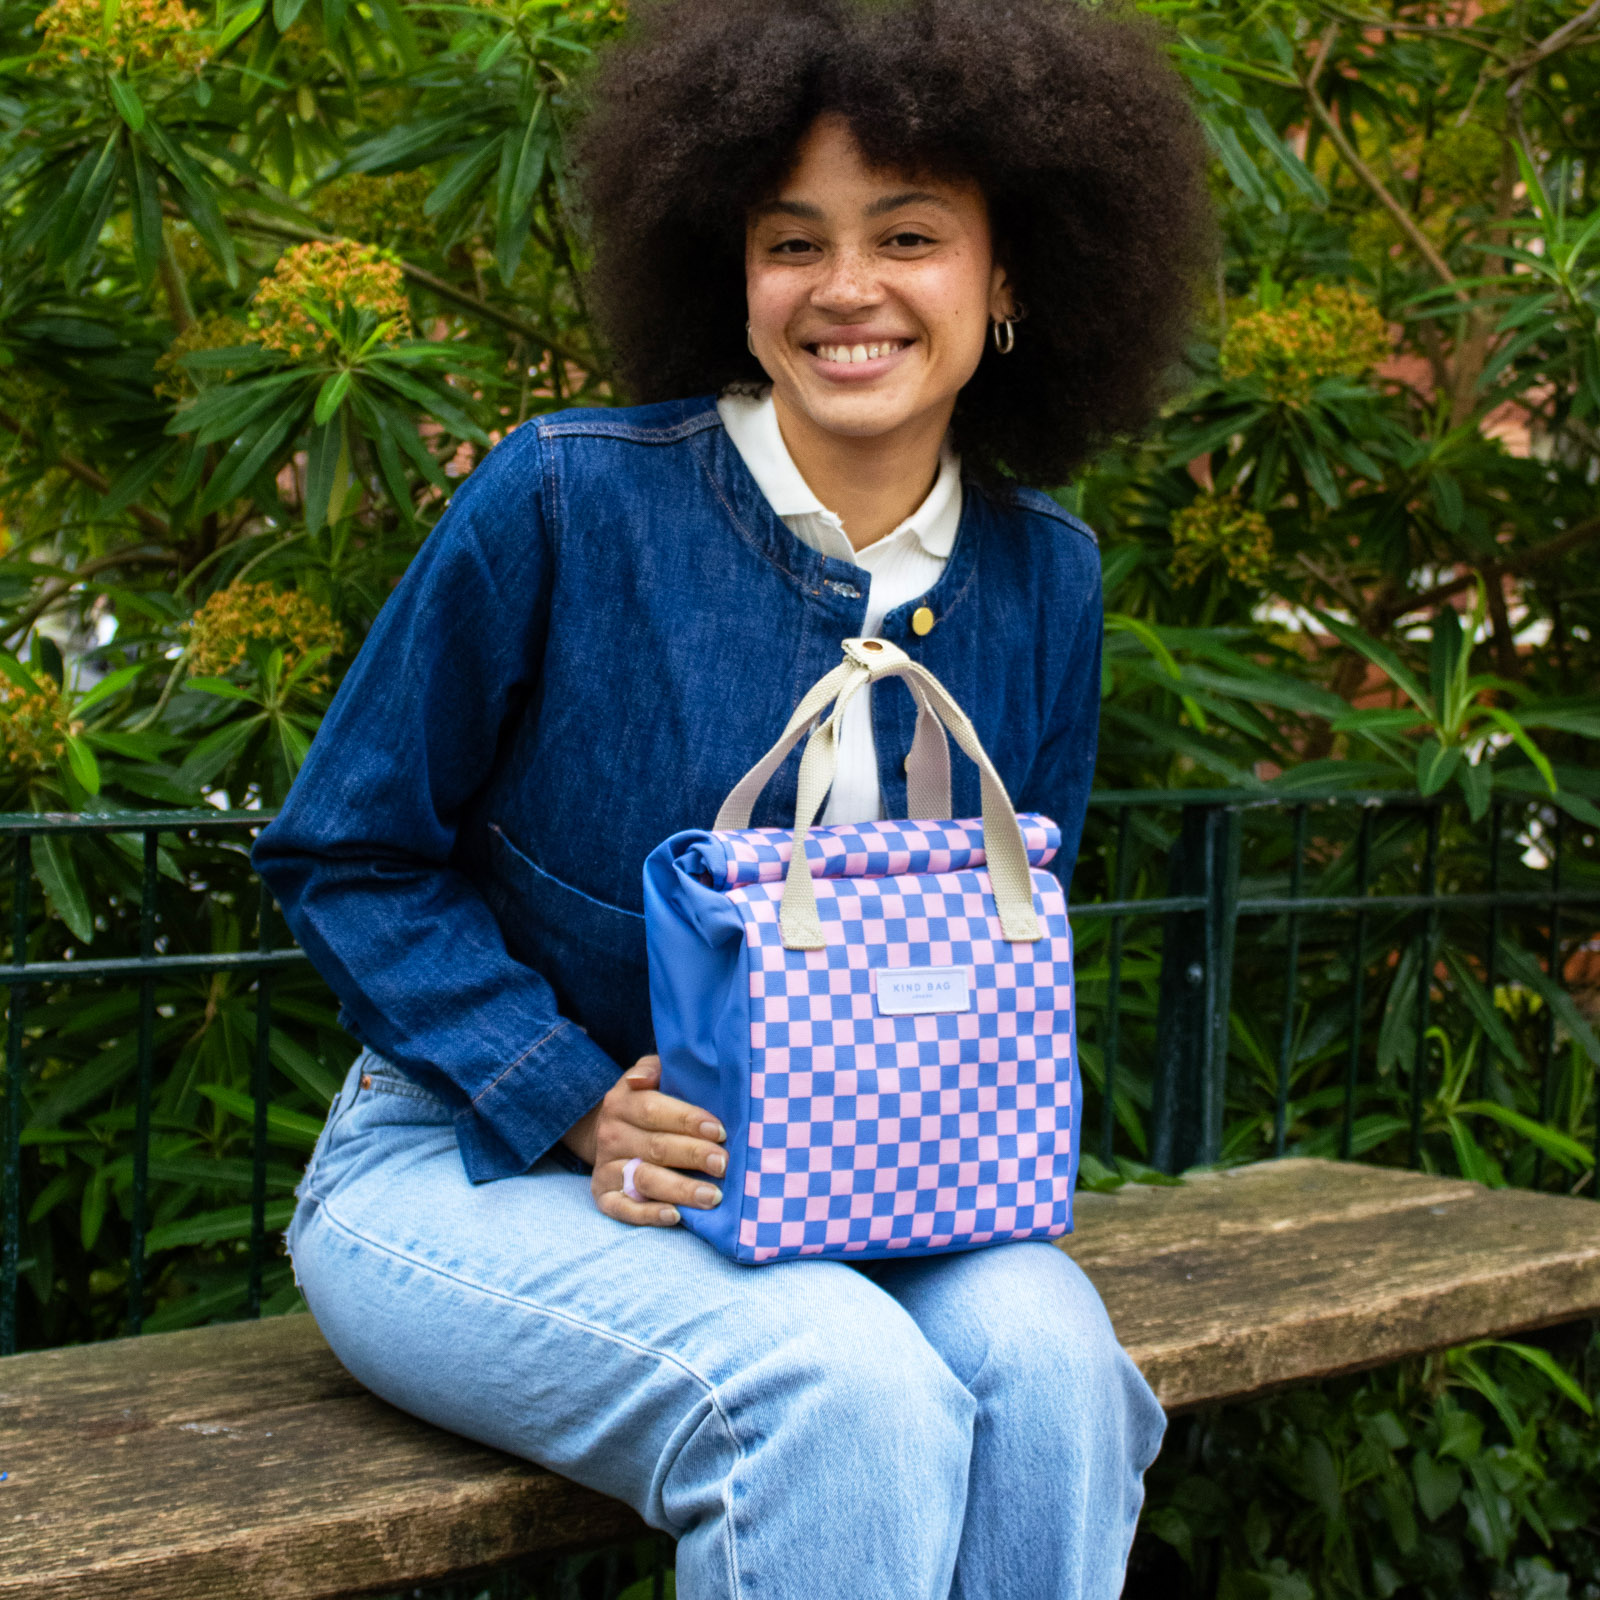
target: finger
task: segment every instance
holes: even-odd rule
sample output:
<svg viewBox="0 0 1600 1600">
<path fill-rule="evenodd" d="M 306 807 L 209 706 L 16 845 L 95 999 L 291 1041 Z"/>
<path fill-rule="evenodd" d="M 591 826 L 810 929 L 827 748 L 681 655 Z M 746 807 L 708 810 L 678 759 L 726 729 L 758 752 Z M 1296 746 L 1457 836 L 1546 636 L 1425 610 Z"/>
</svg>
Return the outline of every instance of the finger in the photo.
<svg viewBox="0 0 1600 1600">
<path fill-rule="evenodd" d="M 633 1183 L 635 1190 L 647 1200 L 695 1210 L 711 1210 L 721 1202 L 722 1192 L 718 1186 L 684 1173 L 642 1160 L 634 1173 Z M 601 1170 L 599 1176 L 602 1184 L 622 1192 L 624 1163 L 618 1162 Z"/>
<path fill-rule="evenodd" d="M 661 1064 L 658 1056 L 651 1055 L 640 1058 L 624 1075 L 625 1079 L 629 1086 L 637 1090 L 654 1089 L 659 1085 L 661 1073 Z"/>
<path fill-rule="evenodd" d="M 646 1090 L 630 1097 L 621 1112 L 625 1120 L 636 1127 L 651 1131 L 686 1134 L 720 1142 L 726 1139 L 725 1130 L 711 1114 L 686 1102 L 655 1090 Z"/>
<path fill-rule="evenodd" d="M 637 1226 L 666 1227 L 677 1226 L 681 1216 L 675 1207 L 650 1201 L 635 1202 L 629 1199 L 618 1189 L 611 1189 L 597 1196 L 597 1207 L 606 1215 L 618 1221 Z"/>
<path fill-rule="evenodd" d="M 718 1144 L 678 1134 L 639 1131 L 634 1133 L 628 1153 L 660 1167 L 707 1173 L 716 1179 L 726 1174 L 728 1158 L 726 1150 Z"/>
</svg>

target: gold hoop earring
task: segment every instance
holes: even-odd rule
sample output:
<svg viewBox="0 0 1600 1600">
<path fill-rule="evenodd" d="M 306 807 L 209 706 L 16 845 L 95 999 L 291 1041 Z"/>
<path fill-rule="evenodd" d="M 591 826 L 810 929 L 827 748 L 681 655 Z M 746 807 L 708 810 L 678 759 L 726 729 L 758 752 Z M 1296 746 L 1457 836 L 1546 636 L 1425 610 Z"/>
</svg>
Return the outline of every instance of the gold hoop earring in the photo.
<svg viewBox="0 0 1600 1600">
<path fill-rule="evenodd" d="M 752 356 L 756 356 L 751 329 L 751 324 L 747 320 L 746 327 L 746 336 L 747 348 Z"/>
<path fill-rule="evenodd" d="M 996 319 L 992 325 L 991 331 L 995 348 L 1002 355 L 1011 353 L 1014 348 L 1015 339 L 1013 319 Z"/>
</svg>

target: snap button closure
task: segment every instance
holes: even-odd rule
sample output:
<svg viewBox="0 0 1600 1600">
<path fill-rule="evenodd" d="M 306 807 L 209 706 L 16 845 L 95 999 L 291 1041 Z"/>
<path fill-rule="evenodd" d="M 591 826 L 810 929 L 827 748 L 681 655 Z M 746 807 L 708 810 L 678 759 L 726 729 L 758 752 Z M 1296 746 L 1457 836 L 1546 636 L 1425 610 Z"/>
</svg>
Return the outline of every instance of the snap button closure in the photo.
<svg viewBox="0 0 1600 1600">
<path fill-rule="evenodd" d="M 934 628 L 936 619 L 931 609 L 926 606 L 920 606 L 913 614 L 911 621 L 911 626 L 914 633 L 920 637 L 926 636 Z"/>
<path fill-rule="evenodd" d="M 364 1073 L 360 1079 L 360 1089 L 367 1090 L 372 1087 L 372 1075 Z"/>
</svg>

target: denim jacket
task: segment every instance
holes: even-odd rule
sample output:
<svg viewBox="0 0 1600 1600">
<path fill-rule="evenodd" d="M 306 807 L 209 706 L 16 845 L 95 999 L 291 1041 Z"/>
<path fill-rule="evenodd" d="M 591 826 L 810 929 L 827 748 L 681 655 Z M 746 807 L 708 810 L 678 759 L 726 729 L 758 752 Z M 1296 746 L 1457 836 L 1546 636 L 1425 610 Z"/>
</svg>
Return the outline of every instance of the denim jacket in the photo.
<svg viewBox="0 0 1600 1600">
<path fill-rule="evenodd" d="M 475 1182 L 527 1171 L 652 1043 L 643 928 L 642 863 L 652 847 L 678 829 L 709 826 L 727 792 L 776 737 L 801 695 L 840 660 L 840 640 L 860 633 L 866 602 L 860 569 L 809 550 L 774 514 L 724 430 L 711 398 L 629 409 L 565 411 L 525 423 L 495 448 L 461 487 L 377 619 L 337 695 L 279 817 L 259 835 L 253 859 L 298 940 L 337 996 L 349 1031 L 451 1105 L 466 1173 Z M 1057 871 L 1071 877 L 1096 751 L 1102 623 L 1098 556 L 1090 531 L 1044 495 L 1024 489 L 1007 505 L 969 482 L 955 546 L 943 575 L 928 593 L 888 614 L 880 632 L 933 670 L 968 713 L 1018 808 L 1048 813 L 1063 830 Z M 903 815 L 914 703 L 899 683 L 876 688 L 871 705 L 885 815 Z M 767 788 L 753 825 L 792 825 L 798 751 Z M 980 812 L 976 771 L 959 755 L 953 762 L 955 815 Z M 925 637 L 909 625 L 919 605 L 935 617 Z"/>
</svg>

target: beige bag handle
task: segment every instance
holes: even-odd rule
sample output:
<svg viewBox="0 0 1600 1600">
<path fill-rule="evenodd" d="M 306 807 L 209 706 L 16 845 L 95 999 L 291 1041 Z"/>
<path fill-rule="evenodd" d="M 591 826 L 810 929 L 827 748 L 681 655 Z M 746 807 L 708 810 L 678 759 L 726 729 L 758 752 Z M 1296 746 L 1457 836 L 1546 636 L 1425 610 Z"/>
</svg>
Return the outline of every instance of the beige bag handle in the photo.
<svg viewBox="0 0 1600 1600">
<path fill-rule="evenodd" d="M 1035 942 L 1043 936 L 1033 902 L 1031 870 L 1013 807 L 968 718 L 936 677 L 891 642 L 873 637 L 844 640 L 845 662 L 825 676 L 802 699 L 776 743 L 731 791 L 714 821 L 717 830 L 747 828 L 755 800 L 790 751 L 809 730 L 812 734 L 802 759 L 797 790 L 793 847 L 779 916 L 785 949 L 821 949 L 825 944 L 805 849 L 806 838 L 833 781 L 843 709 L 861 688 L 881 678 L 898 677 L 906 682 L 918 704 L 917 728 L 907 766 L 909 798 L 914 815 L 922 809 L 916 801 L 943 801 L 922 814 L 942 819 L 949 817 L 949 758 L 945 730 L 980 769 L 985 853 L 1004 937 L 1011 942 Z"/>
</svg>

